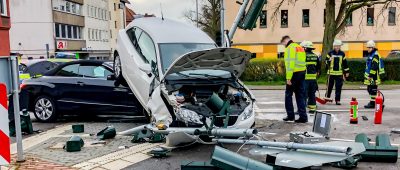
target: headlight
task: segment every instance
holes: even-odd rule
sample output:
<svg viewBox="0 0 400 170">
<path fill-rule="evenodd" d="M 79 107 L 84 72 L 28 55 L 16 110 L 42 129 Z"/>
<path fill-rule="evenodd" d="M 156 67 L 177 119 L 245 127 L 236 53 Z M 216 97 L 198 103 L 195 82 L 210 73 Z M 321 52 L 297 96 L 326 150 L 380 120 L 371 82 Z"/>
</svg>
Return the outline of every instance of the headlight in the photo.
<svg viewBox="0 0 400 170">
<path fill-rule="evenodd" d="M 242 114 L 243 114 L 242 117 L 242 121 L 247 119 L 251 117 L 253 114 L 254 109 L 254 105 L 252 102 L 250 105 L 245 108 Z"/>
</svg>

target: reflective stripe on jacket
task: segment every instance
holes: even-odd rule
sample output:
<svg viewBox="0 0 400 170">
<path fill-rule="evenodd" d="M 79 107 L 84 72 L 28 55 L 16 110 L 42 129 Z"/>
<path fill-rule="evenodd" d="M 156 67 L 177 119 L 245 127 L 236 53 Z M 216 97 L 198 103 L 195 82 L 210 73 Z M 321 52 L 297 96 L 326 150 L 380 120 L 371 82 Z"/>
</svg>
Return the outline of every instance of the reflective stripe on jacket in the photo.
<svg viewBox="0 0 400 170">
<path fill-rule="evenodd" d="M 328 73 L 330 75 L 343 75 L 343 73 L 348 73 L 349 71 L 349 69 L 346 57 L 345 58 L 345 54 L 343 51 L 339 51 L 337 52 L 333 50 L 329 52 L 327 56 L 326 61 L 327 66 L 329 66 Z"/>
<path fill-rule="evenodd" d="M 287 80 L 291 80 L 293 76 L 293 73 L 296 72 L 305 71 L 306 69 L 306 55 L 303 47 L 296 43 L 292 43 L 286 47 L 284 55 L 285 64 L 286 72 L 286 78 Z"/>
<path fill-rule="evenodd" d="M 320 60 L 318 56 L 311 51 L 307 51 L 306 54 L 306 78 L 304 79 L 309 80 L 316 80 L 317 76 L 317 74 L 320 70 Z"/>
<path fill-rule="evenodd" d="M 381 57 L 379 53 L 378 53 L 376 49 L 373 49 L 375 50 L 370 53 L 372 54 L 368 54 L 366 63 L 366 67 L 365 71 L 364 76 L 365 77 L 364 84 L 369 85 L 378 85 L 381 83 L 380 74 L 384 73 L 384 69 L 385 68 L 381 67 L 380 60 L 381 62 Z M 373 79 L 372 80 L 368 80 L 369 77 Z"/>
</svg>

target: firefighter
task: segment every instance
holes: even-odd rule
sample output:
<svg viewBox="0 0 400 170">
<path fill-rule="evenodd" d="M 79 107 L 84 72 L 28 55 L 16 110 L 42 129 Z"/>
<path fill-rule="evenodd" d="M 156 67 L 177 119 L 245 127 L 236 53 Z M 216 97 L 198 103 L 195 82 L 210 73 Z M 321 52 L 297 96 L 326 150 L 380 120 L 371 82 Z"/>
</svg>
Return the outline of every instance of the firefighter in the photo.
<svg viewBox="0 0 400 170">
<path fill-rule="evenodd" d="M 318 88 L 317 79 L 318 74 L 319 76 L 321 66 L 320 61 L 320 57 L 313 52 L 315 49 L 312 42 L 310 41 L 303 41 L 300 45 L 305 49 L 306 55 L 306 66 L 305 87 L 305 91 L 307 106 L 309 109 L 309 113 L 311 114 L 315 114 L 317 107 L 316 102 L 316 98 L 315 93 Z"/>
<path fill-rule="evenodd" d="M 287 117 L 282 120 L 287 121 L 293 121 L 294 119 L 296 123 L 304 123 L 308 122 L 308 118 L 306 113 L 305 98 L 305 91 L 304 87 L 306 64 L 306 55 L 303 48 L 299 44 L 295 43 L 291 40 L 289 36 L 283 36 L 281 42 L 286 48 L 284 54 L 285 65 L 286 73 L 286 81 L 285 102 L 285 106 L 287 114 Z M 295 120 L 295 115 L 294 110 L 292 97 L 294 92 L 295 93 L 296 101 L 299 115 L 299 119 Z"/>
<path fill-rule="evenodd" d="M 368 108 L 375 108 L 375 99 L 377 94 L 377 90 L 378 86 L 381 82 L 380 78 L 380 74 L 383 74 L 384 72 L 383 62 L 381 61 L 381 57 L 376 46 L 374 41 L 370 40 L 366 44 L 368 51 L 366 64 L 365 75 L 364 73 L 365 78 L 364 82 L 367 86 L 367 90 L 370 96 L 370 102 L 366 105 L 363 107 Z"/>
<path fill-rule="evenodd" d="M 331 101 L 331 95 L 333 88 L 334 84 L 335 86 L 335 99 L 336 105 L 341 105 L 340 101 L 341 99 L 341 92 L 344 80 L 349 76 L 349 69 L 348 65 L 347 60 L 343 51 L 341 51 L 342 41 L 338 40 L 334 40 L 333 47 L 334 49 L 328 53 L 326 60 L 326 64 L 328 69 L 328 88 L 325 96 L 325 100 L 330 101 Z"/>
</svg>

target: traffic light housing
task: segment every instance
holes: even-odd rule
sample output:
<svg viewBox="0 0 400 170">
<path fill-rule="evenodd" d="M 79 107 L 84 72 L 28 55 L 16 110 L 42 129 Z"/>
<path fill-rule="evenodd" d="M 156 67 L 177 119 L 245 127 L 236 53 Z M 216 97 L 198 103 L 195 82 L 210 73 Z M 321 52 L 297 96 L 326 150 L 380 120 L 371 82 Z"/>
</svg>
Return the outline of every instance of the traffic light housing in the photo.
<svg viewBox="0 0 400 170">
<path fill-rule="evenodd" d="M 257 20 L 259 17 L 263 8 L 267 1 L 268 0 L 252 0 L 251 6 L 250 7 L 248 11 L 244 16 L 240 23 L 239 24 L 239 28 L 246 30 L 251 30 L 254 28 L 255 28 Z"/>
</svg>

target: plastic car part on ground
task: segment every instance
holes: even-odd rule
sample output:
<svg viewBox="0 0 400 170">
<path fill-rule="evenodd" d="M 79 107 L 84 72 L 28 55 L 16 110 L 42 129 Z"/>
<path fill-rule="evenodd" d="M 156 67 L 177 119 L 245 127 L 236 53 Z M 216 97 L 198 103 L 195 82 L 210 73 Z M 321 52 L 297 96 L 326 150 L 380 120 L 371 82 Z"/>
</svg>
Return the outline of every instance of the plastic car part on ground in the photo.
<svg viewBox="0 0 400 170">
<path fill-rule="evenodd" d="M 68 152 L 74 152 L 81 151 L 81 149 L 84 145 L 84 142 L 82 138 L 78 136 L 73 136 L 66 142 L 66 146 L 65 144 L 64 149 Z"/>
<path fill-rule="evenodd" d="M 98 135 L 96 135 L 99 140 L 102 140 L 114 138 L 116 135 L 116 130 L 113 126 L 109 126 L 99 132 L 96 134 Z"/>
</svg>

